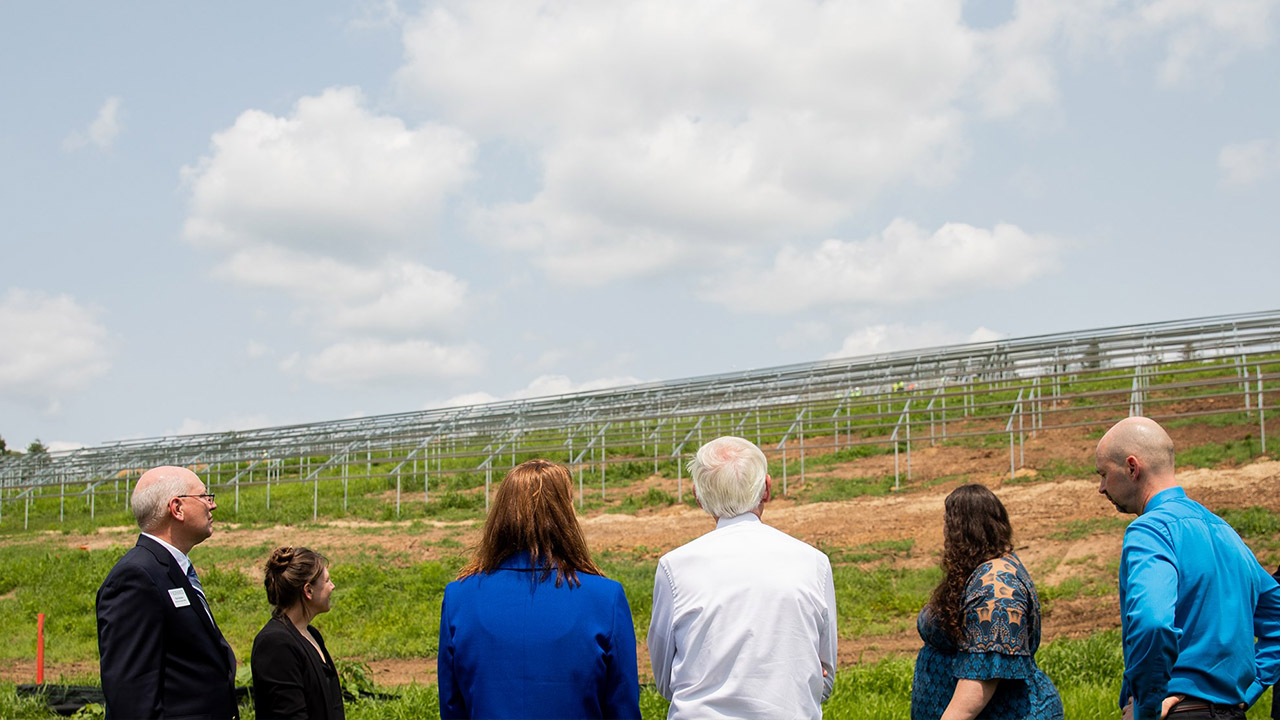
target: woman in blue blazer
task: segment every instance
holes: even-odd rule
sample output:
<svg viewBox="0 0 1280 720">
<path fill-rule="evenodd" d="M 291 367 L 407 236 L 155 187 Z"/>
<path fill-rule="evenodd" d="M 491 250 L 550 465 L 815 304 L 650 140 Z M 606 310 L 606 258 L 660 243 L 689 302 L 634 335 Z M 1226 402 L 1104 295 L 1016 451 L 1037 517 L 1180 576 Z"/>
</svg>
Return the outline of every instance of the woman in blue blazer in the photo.
<svg viewBox="0 0 1280 720">
<path fill-rule="evenodd" d="M 445 589 L 439 638 L 438 679 L 441 718 L 640 718 L 635 636 L 631 613 L 621 584 L 605 578 L 591 559 L 573 507 L 571 479 L 566 468 L 544 460 L 531 460 L 512 469 L 497 489 L 475 557 Z"/>
</svg>

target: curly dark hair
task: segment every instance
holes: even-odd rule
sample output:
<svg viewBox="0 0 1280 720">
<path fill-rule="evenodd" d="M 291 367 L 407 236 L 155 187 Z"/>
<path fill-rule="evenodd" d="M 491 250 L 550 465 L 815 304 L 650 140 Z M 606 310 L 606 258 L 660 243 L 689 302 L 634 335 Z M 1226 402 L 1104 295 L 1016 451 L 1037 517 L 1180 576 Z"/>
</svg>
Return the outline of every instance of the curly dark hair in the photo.
<svg viewBox="0 0 1280 720">
<path fill-rule="evenodd" d="M 1012 530 L 1006 509 L 993 492 L 984 486 L 976 484 L 967 484 L 956 489 L 945 499 L 944 532 L 944 548 L 941 564 L 944 575 L 932 594 L 929 604 L 940 627 L 954 640 L 959 641 L 962 629 L 964 592 L 973 571 L 983 563 L 1002 556 L 1012 551 Z"/>
</svg>

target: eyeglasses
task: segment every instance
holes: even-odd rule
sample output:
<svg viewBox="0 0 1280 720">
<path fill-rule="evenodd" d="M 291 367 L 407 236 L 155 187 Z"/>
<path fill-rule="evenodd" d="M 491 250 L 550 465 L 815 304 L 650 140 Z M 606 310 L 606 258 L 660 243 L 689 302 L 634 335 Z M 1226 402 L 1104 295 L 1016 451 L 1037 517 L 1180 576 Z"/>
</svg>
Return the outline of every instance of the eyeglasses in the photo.
<svg viewBox="0 0 1280 720">
<path fill-rule="evenodd" d="M 199 498 L 210 504 L 214 503 L 215 499 L 215 494 L 211 493 L 205 494 L 186 494 L 174 496 L 176 498 Z"/>
</svg>

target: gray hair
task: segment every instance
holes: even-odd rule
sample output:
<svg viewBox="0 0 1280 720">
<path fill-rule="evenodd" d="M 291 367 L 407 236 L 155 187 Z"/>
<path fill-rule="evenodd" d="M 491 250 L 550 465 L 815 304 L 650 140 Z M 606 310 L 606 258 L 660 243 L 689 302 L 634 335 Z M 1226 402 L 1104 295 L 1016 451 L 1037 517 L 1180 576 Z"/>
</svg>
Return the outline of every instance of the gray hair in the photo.
<svg viewBox="0 0 1280 720">
<path fill-rule="evenodd" d="M 146 483 L 139 482 L 135 489 L 131 498 L 131 509 L 139 527 L 143 532 L 148 532 L 158 527 L 167 515 L 169 503 L 174 497 L 188 493 L 190 479 L 179 472 L 159 474 L 153 481 Z"/>
<path fill-rule="evenodd" d="M 687 465 L 700 503 L 704 510 L 716 518 L 734 517 L 751 511 L 757 507 L 763 499 L 768 466 L 765 454 L 753 443 L 740 437 L 726 436 L 711 441 L 703 445 Z"/>
</svg>

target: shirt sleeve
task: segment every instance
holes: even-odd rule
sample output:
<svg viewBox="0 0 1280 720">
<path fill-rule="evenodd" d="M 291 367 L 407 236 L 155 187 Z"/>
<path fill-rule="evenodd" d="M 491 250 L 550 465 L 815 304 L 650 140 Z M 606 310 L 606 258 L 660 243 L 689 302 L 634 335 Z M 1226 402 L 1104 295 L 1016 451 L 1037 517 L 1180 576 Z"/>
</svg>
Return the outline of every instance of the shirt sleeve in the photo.
<svg viewBox="0 0 1280 720">
<path fill-rule="evenodd" d="M 440 626 L 438 640 L 437 679 L 440 713 L 442 720 L 469 717 L 464 696 L 458 684 L 454 666 L 455 649 L 453 639 L 450 606 L 451 588 L 446 586 L 442 602 Z"/>
<path fill-rule="evenodd" d="M 1268 687 L 1280 680 L 1280 585 L 1273 576 L 1269 575 L 1259 565 L 1258 572 L 1261 589 L 1254 615 L 1254 633 L 1257 640 L 1255 645 L 1256 679 L 1246 693 L 1246 701 L 1252 705 Z M 1279 711 L 1280 704 L 1273 703 Z"/>
<path fill-rule="evenodd" d="M 1136 520 L 1126 530 L 1121 557 L 1121 574 L 1125 587 L 1121 600 L 1122 633 L 1126 665 L 1121 701 L 1123 706 L 1126 694 L 1133 699 L 1135 720 L 1147 720 L 1160 717 L 1162 700 L 1166 697 L 1171 673 L 1178 656 L 1178 645 L 1182 632 L 1175 624 L 1178 577 L 1172 544 L 1159 528 Z"/>
<path fill-rule="evenodd" d="M 610 646 L 606 662 L 606 676 L 602 709 L 605 718 L 615 718 L 623 720 L 639 720 L 641 716 L 639 706 L 639 687 L 634 624 L 624 590 L 618 585 L 612 609 L 612 622 Z"/>
<path fill-rule="evenodd" d="M 1015 567 L 1005 561 L 993 561 L 978 567 L 966 590 L 963 612 L 962 634 L 953 668 L 954 677 L 974 680 L 1029 679 L 1035 675 L 1030 632 L 1034 607 L 1026 586 L 1019 578 Z"/>
<path fill-rule="evenodd" d="M 672 695 L 671 686 L 671 672 L 676 649 L 672 633 L 673 614 L 673 590 L 665 561 L 660 560 L 655 573 L 651 619 L 647 635 L 647 643 L 656 688 L 661 696 L 670 701 Z"/>
<path fill-rule="evenodd" d="M 825 603 L 825 622 L 820 631 L 818 647 L 820 663 L 824 671 L 822 702 L 826 702 L 833 690 L 835 680 L 837 657 L 837 609 L 832 569 L 828 558 L 823 554 L 822 561 L 822 569 L 825 575 L 824 599 Z"/>
</svg>

